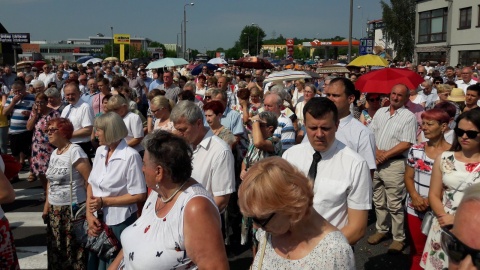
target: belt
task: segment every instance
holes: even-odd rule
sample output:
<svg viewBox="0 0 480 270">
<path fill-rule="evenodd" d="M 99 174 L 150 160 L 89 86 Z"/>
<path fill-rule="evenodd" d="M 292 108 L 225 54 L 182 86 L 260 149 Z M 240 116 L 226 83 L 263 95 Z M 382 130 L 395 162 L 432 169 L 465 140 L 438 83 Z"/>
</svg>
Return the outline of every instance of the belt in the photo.
<svg viewBox="0 0 480 270">
<path fill-rule="evenodd" d="M 397 155 L 395 156 L 394 156 L 388 159 L 390 162 L 390 160 L 394 160 L 405 159 L 405 156 L 401 155 Z"/>
</svg>

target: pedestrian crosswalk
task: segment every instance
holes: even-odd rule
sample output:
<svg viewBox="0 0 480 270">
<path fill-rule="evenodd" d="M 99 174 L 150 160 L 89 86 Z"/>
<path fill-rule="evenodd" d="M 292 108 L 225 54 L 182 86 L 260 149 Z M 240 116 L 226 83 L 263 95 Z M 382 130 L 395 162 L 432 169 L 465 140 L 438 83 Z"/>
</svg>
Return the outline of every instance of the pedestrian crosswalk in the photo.
<svg viewBox="0 0 480 270">
<path fill-rule="evenodd" d="M 21 173 L 19 182 L 13 183 L 16 195 L 15 202 L 2 206 L 10 223 L 14 237 L 20 265 L 20 269 L 48 269 L 46 239 L 46 226 L 41 218 L 44 204 L 41 200 L 43 193 L 39 180 L 31 183 L 25 180 L 28 176 L 28 173 Z"/>
</svg>

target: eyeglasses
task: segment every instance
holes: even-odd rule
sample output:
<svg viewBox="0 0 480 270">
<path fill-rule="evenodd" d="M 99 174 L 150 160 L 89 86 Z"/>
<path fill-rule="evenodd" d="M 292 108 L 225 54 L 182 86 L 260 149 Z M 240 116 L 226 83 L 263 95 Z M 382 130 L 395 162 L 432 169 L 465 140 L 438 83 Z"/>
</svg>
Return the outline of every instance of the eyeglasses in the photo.
<svg viewBox="0 0 480 270">
<path fill-rule="evenodd" d="M 154 114 L 158 111 L 163 109 L 164 108 L 159 108 L 156 110 L 152 110 L 150 111 Z"/>
<path fill-rule="evenodd" d="M 368 99 L 368 101 L 373 102 L 382 100 L 379 98 L 381 97 L 376 97 L 378 98 L 372 98 Z"/>
<path fill-rule="evenodd" d="M 211 96 L 205 96 L 205 99 L 211 99 Z"/>
<path fill-rule="evenodd" d="M 441 241 L 442 248 L 447 254 L 450 260 L 456 263 L 458 263 L 464 259 L 469 254 L 473 263 L 477 269 L 480 269 L 480 250 L 477 250 L 470 247 L 461 242 L 457 237 L 450 232 L 450 230 L 454 226 L 450 225 L 442 228 Z"/>
<path fill-rule="evenodd" d="M 265 227 L 273 217 L 275 214 L 276 213 L 272 213 L 268 218 L 264 219 L 259 219 L 255 217 L 252 217 L 253 222 L 254 222 L 258 225 L 259 225 L 264 228 L 265 228 Z"/>
<path fill-rule="evenodd" d="M 85 74 L 91 75 L 95 73 L 92 72 L 88 72 Z"/>
<path fill-rule="evenodd" d="M 417 74 L 422 75 L 425 73 L 423 72 L 417 72 Z"/>
<path fill-rule="evenodd" d="M 52 134 L 59 130 L 58 128 L 50 128 L 45 131 L 49 134 Z"/>
<path fill-rule="evenodd" d="M 459 137 L 463 137 L 464 134 L 466 134 L 469 139 L 475 139 L 478 135 L 480 133 L 479 131 L 469 130 L 465 131 L 465 130 L 459 128 L 455 128 L 454 130 L 455 134 Z"/>
<path fill-rule="evenodd" d="M 37 105 L 43 105 L 47 103 L 43 101 L 42 101 L 38 101 L 34 103 Z"/>
</svg>

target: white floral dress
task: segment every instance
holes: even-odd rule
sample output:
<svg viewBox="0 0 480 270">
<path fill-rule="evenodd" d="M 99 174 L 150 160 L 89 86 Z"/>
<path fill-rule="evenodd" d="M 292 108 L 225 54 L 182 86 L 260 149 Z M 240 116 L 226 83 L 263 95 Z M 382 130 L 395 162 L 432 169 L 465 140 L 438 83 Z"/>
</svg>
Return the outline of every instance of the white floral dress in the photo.
<svg viewBox="0 0 480 270">
<path fill-rule="evenodd" d="M 454 215 L 460 202 L 463 197 L 465 189 L 475 183 L 480 182 L 480 168 L 476 168 L 479 163 L 466 163 L 456 160 L 452 151 L 445 151 L 441 156 L 441 160 L 440 169 L 443 175 L 442 179 L 444 186 L 443 202 L 445 213 Z M 442 249 L 440 244 L 441 228 L 436 218 L 434 219 L 426 242 L 421 261 L 420 266 L 426 269 L 448 269 L 448 257 Z M 476 174 L 473 177 L 468 175 L 472 173 Z"/>
</svg>

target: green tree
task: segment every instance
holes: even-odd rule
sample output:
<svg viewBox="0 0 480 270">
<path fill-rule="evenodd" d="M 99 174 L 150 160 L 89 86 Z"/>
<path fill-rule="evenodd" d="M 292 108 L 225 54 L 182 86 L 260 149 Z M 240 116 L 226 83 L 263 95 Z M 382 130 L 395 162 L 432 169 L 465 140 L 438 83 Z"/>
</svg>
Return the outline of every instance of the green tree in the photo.
<svg viewBox="0 0 480 270">
<path fill-rule="evenodd" d="M 280 49 L 275 52 L 275 56 L 277 56 L 279 58 L 285 58 L 286 53 L 286 49 L 284 48 L 285 49 Z"/>
<path fill-rule="evenodd" d="M 248 25 L 244 27 L 240 33 L 240 36 L 238 41 L 238 45 L 240 49 L 240 51 L 243 49 L 248 49 L 251 56 L 252 55 L 258 55 L 259 51 L 257 51 L 257 41 L 258 43 L 258 49 L 260 50 L 263 44 L 263 40 L 266 36 L 265 32 L 263 30 L 260 26 L 254 25 Z"/>
<path fill-rule="evenodd" d="M 382 0 L 381 4 L 383 12 L 382 13 L 383 22 L 385 23 L 385 27 L 383 30 L 385 37 L 383 38 L 388 38 L 394 45 L 394 49 L 397 53 L 397 58 L 411 60 L 413 57 L 415 38 L 414 40 L 415 26 L 415 9 L 417 0 L 390 0 L 391 5 Z"/>
</svg>

